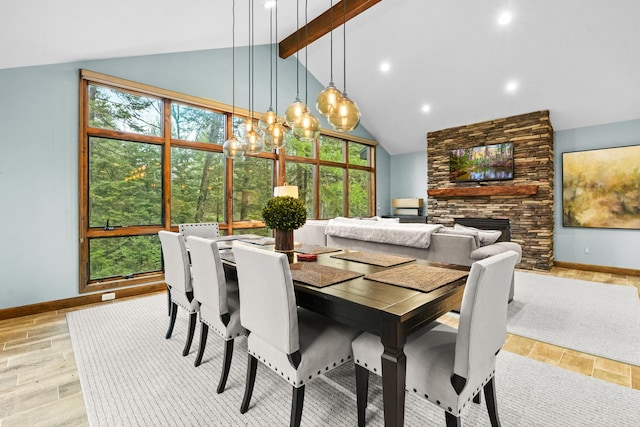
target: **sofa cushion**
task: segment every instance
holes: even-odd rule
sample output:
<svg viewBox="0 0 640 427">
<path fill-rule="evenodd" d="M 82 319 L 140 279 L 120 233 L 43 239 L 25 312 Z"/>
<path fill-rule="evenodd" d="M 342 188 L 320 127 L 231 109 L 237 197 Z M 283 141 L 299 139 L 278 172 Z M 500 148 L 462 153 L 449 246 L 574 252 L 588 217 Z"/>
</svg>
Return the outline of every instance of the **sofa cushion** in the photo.
<svg viewBox="0 0 640 427">
<path fill-rule="evenodd" d="M 467 235 L 473 237 L 476 247 L 481 247 L 480 243 L 479 234 L 477 230 L 466 229 L 455 229 L 452 227 L 444 227 L 437 231 L 439 233 L 444 234 L 463 235 Z"/>
<path fill-rule="evenodd" d="M 454 224 L 454 230 L 470 230 L 478 232 L 478 237 L 480 245 L 481 246 L 489 245 L 495 243 L 501 236 L 502 232 L 498 230 L 483 230 L 472 227 L 460 225 L 461 224 Z"/>
<path fill-rule="evenodd" d="M 484 259 L 488 257 L 502 253 L 511 250 L 516 251 L 519 255 L 518 262 L 520 262 L 521 258 L 522 251 L 521 247 L 518 243 L 510 242 L 498 242 L 493 244 L 481 247 L 471 252 L 470 258 L 475 261 Z"/>
</svg>

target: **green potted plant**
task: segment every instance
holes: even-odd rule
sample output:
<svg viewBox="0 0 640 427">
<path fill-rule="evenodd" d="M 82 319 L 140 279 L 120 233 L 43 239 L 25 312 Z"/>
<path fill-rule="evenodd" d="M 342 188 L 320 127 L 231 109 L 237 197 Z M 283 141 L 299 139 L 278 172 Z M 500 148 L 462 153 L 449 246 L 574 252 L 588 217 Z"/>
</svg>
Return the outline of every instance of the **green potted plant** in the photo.
<svg viewBox="0 0 640 427">
<path fill-rule="evenodd" d="M 299 199 L 288 196 L 279 196 L 269 199 L 262 211 L 262 217 L 267 227 L 275 231 L 275 250 L 283 252 L 292 252 L 294 247 L 293 230 L 297 229 L 306 223 L 306 209 L 304 203 Z"/>
</svg>

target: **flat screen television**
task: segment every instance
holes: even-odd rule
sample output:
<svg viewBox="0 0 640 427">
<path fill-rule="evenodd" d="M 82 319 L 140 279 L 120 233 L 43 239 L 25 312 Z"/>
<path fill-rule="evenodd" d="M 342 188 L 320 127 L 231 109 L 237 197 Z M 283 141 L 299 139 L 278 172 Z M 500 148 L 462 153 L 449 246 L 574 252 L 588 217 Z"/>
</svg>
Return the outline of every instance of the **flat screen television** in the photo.
<svg viewBox="0 0 640 427">
<path fill-rule="evenodd" d="M 514 168 L 513 155 L 513 142 L 507 142 L 498 144 L 479 146 L 468 148 L 463 148 L 451 150 L 450 155 L 450 182 L 473 182 L 503 180 L 509 180 L 513 179 Z"/>
</svg>

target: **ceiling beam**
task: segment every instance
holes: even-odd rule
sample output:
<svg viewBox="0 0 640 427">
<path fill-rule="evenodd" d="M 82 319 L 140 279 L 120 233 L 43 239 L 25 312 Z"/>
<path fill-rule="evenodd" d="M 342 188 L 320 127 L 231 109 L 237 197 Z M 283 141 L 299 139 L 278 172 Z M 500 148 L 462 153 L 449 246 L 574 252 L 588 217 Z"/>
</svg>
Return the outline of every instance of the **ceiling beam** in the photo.
<svg viewBox="0 0 640 427">
<path fill-rule="evenodd" d="M 348 21 L 381 1 L 380 0 L 342 0 L 329 9 L 295 32 L 284 39 L 279 43 L 279 54 L 280 58 L 285 59 L 323 36 L 343 24 L 345 15 L 344 6 L 345 1 L 346 1 L 346 20 Z M 333 9 L 333 28 L 331 25 L 331 17 Z"/>
</svg>

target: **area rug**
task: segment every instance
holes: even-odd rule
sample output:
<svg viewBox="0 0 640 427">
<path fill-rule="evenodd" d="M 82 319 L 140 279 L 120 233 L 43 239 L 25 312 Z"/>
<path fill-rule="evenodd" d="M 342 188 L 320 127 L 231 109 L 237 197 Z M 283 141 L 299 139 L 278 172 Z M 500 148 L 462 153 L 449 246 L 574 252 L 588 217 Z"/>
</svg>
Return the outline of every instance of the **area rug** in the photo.
<svg viewBox="0 0 640 427">
<path fill-rule="evenodd" d="M 241 416 L 239 409 L 243 394 L 246 369 L 246 339 L 238 338 L 226 390 L 220 395 L 215 392 L 222 361 L 222 340 L 211 334 L 202 365 L 197 368 L 193 366 L 198 339 L 187 357 L 180 356 L 187 330 L 187 317 L 181 309 L 171 340 L 163 339 L 168 321 L 165 295 L 155 295 L 69 313 L 67 317 L 90 426 L 265 426 L 288 425 L 291 396 L 290 385 L 259 363 L 253 398 L 248 412 Z M 520 426 L 636 426 L 640 415 L 640 392 L 581 375 L 502 351 L 498 356 L 496 380 L 500 415 L 503 425 Z M 302 426 L 356 426 L 354 363 L 350 362 L 309 383 L 306 387 Z M 444 425 L 444 411 L 407 392 L 405 426 Z M 380 377 L 371 375 L 366 425 L 383 426 L 382 393 Z M 464 426 L 490 426 L 485 404 L 469 406 L 462 418 Z"/>
<path fill-rule="evenodd" d="M 615 285 L 516 271 L 514 300 L 509 304 L 507 332 L 594 355 L 640 366 L 640 305 L 637 289 L 631 286 Z"/>
</svg>

